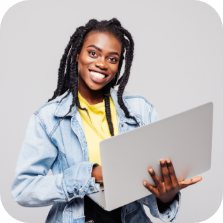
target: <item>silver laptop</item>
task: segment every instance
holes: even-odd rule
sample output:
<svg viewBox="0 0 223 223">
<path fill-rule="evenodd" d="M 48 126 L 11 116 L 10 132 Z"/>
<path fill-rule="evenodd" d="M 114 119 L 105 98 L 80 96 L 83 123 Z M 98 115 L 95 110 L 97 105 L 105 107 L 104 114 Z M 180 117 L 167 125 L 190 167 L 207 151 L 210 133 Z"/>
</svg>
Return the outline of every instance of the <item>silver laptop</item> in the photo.
<svg viewBox="0 0 223 223">
<path fill-rule="evenodd" d="M 104 209 L 110 211 L 151 194 L 143 185 L 143 179 L 152 185 L 155 185 L 147 170 L 151 166 L 162 180 L 162 175 L 159 161 L 161 158 L 165 159 L 170 158 L 174 166 L 176 175 L 179 180 L 185 180 L 198 175 L 209 170 L 211 165 L 212 131 L 213 109 L 213 103 L 211 102 L 173 116 L 135 129 L 101 141 L 100 148 L 104 186 L 101 185 L 100 192 L 89 195 L 88 196 Z"/>
</svg>

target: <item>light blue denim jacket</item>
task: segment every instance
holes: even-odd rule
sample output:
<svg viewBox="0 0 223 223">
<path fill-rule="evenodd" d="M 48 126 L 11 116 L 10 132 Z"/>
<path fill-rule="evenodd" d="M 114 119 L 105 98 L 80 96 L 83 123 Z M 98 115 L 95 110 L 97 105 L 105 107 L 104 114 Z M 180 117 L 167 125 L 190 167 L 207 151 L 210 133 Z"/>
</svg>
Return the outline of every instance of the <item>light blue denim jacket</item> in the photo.
<svg viewBox="0 0 223 223">
<path fill-rule="evenodd" d="M 99 188 L 99 184 L 95 182 L 95 178 L 91 177 L 92 166 L 96 163 L 89 162 L 88 149 L 81 118 L 77 108 L 74 106 L 68 116 L 61 122 L 62 118 L 69 110 L 73 97 L 71 93 L 59 103 L 60 99 L 68 92 L 47 103 L 42 106 L 32 115 L 30 119 L 17 163 L 15 178 L 11 190 L 12 197 L 19 204 L 26 207 L 36 207 L 53 205 L 46 220 L 46 223 L 85 223 L 84 208 L 84 201 L 83 197 L 87 194 L 98 192 Z M 159 212 L 155 196 L 151 195 L 126 205 L 122 207 L 121 216 L 122 222 L 128 223 L 137 222 L 151 222 L 144 211 L 143 204 L 149 207 L 151 214 L 155 217 L 160 219 L 164 222 L 175 222 L 180 204 L 181 194 L 179 191 L 178 196 L 164 213 Z M 153 106 L 146 99 L 141 96 L 124 92 L 123 99 L 131 115 L 135 117 L 141 126 L 151 123 L 158 120 L 158 116 Z M 126 118 L 123 111 L 119 106 L 117 100 L 117 91 L 113 91 L 111 95 L 117 111 L 119 134 L 125 132 L 137 127 L 134 120 Z M 51 168 L 53 175 L 46 175 Z"/>
</svg>

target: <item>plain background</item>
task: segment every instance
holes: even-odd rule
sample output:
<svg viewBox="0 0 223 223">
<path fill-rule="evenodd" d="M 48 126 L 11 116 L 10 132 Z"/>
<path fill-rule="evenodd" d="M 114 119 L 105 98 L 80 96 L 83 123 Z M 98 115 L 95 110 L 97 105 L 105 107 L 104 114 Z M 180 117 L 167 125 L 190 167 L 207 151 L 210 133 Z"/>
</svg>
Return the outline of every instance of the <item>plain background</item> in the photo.
<svg viewBox="0 0 223 223">
<path fill-rule="evenodd" d="M 215 11 L 209 6 L 201 2 L 185 1 L 145 1 L 122 3 L 115 1 L 106 6 L 104 1 L 85 2 L 65 1 L 42 1 L 38 0 L 19 3 L 10 9 L 3 19 L 0 36 L 0 58 L 2 62 L 1 67 L 1 91 L 2 133 L 1 174 L 4 184 L 1 184 L 1 194 L 4 207 L 15 218 L 28 222 L 44 222 L 49 208 L 23 208 L 13 202 L 10 193 L 10 189 L 14 174 L 15 165 L 24 136 L 28 121 L 32 113 L 51 97 L 56 87 L 57 77 L 57 71 L 62 54 L 71 34 L 75 31 L 76 27 L 85 24 L 90 18 L 105 19 L 117 17 L 132 34 L 135 41 L 135 57 L 129 83 L 126 90 L 141 94 L 154 104 L 161 119 L 209 101 L 214 101 L 214 118 L 212 170 L 202 175 L 204 181 L 182 191 L 182 206 L 178 218 L 178 222 L 193 222 L 205 220 L 213 214 L 220 205 L 222 193 L 222 180 L 220 175 L 222 150 L 222 119 L 221 115 L 223 107 L 220 99 L 222 81 L 221 77 L 222 67 L 220 63 L 222 59 L 222 27 L 220 19 Z"/>
</svg>

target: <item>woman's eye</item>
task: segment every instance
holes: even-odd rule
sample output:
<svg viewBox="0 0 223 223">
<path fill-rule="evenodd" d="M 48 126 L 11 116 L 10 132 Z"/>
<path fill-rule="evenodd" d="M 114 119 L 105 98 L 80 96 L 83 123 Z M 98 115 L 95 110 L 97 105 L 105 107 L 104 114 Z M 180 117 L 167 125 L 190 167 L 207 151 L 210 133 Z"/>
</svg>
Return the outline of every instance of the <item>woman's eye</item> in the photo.
<svg viewBox="0 0 223 223">
<path fill-rule="evenodd" d="M 119 61 L 115 58 L 112 57 L 108 59 L 112 60 L 111 61 L 111 62 L 115 62 Z"/>
<path fill-rule="evenodd" d="M 90 51 L 89 54 L 94 57 L 97 56 L 96 52 L 94 51 Z"/>
</svg>

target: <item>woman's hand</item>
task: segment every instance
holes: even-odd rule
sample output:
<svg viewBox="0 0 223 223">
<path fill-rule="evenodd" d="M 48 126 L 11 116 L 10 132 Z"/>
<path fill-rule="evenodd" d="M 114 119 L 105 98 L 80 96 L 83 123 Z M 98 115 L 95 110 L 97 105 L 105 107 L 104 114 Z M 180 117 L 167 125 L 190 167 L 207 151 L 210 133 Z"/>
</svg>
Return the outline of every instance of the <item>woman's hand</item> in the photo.
<svg viewBox="0 0 223 223">
<path fill-rule="evenodd" d="M 202 180 L 202 177 L 195 177 L 185 181 L 178 182 L 177 178 L 175 174 L 174 168 L 170 159 L 165 160 L 161 159 L 160 162 L 164 182 L 161 181 L 152 168 L 149 168 L 148 170 L 152 178 L 156 185 L 155 187 L 154 187 L 150 185 L 145 181 L 143 181 L 144 186 L 162 202 L 165 203 L 172 201 L 175 196 L 180 190 L 198 182 Z"/>
<path fill-rule="evenodd" d="M 91 176 L 95 178 L 95 182 L 103 182 L 102 169 L 102 167 L 100 166 L 97 166 L 93 167 L 93 168 Z"/>
</svg>

